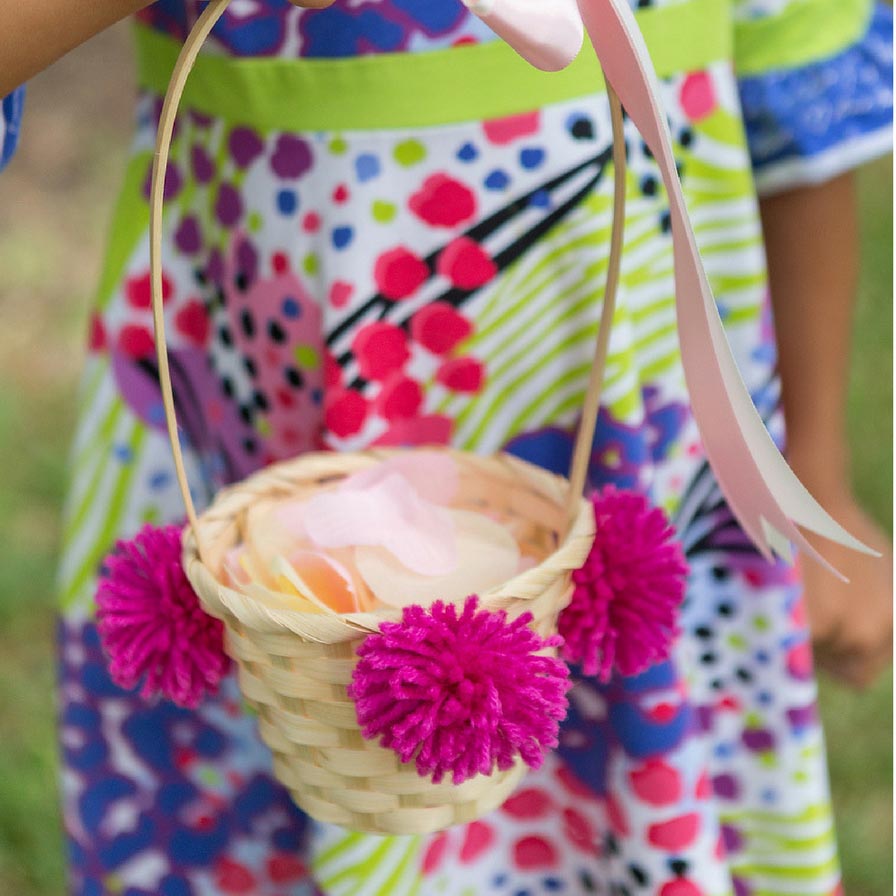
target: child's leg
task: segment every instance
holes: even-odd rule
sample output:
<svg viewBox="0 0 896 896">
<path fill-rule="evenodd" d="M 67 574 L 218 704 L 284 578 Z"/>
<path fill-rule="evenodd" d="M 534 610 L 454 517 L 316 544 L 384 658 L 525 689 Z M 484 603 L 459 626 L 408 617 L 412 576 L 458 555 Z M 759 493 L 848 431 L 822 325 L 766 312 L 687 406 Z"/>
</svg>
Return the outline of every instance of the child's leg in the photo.
<svg viewBox="0 0 896 896">
<path fill-rule="evenodd" d="M 824 543 L 825 556 L 852 581 L 846 586 L 813 564 L 805 563 L 806 596 L 821 664 L 853 684 L 868 684 L 890 659 L 892 626 L 892 555 L 887 536 L 859 507 L 850 484 L 849 453 L 846 435 L 846 407 L 853 311 L 858 282 L 858 228 L 854 176 L 849 173 L 822 185 L 790 191 L 764 200 L 761 204 L 777 333 L 784 410 L 787 426 L 789 460 L 808 488 L 842 524 L 886 555 L 878 562 Z"/>
</svg>

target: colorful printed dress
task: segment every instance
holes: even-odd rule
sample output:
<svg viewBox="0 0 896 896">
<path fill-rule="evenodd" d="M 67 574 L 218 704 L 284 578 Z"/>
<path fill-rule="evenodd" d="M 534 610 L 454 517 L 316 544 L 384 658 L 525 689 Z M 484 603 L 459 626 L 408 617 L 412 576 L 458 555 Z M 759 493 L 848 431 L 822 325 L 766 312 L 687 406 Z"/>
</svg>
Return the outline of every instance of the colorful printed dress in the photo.
<svg viewBox="0 0 896 896">
<path fill-rule="evenodd" d="M 734 522 L 713 481 L 691 416 L 677 352 L 668 214 L 654 163 L 634 130 L 629 132 L 627 247 L 603 408 L 594 441 L 590 481 L 641 489 L 671 514 L 691 564 L 689 594 L 674 658 L 644 674 L 602 685 L 577 673 L 560 747 L 502 808 L 480 821 L 431 836 L 379 837 L 358 834 L 305 819 L 270 774 L 270 759 L 232 681 L 194 712 L 144 702 L 110 682 L 91 617 L 95 575 L 104 553 L 146 521 L 177 521 L 183 514 L 166 442 L 149 314 L 147 192 L 156 116 L 177 50 L 201 4 L 164 0 L 144 14 L 137 28 L 140 91 L 136 135 L 91 324 L 61 568 L 61 727 L 64 803 L 73 892 L 80 894 L 326 896 L 538 896 L 546 895 L 773 896 L 839 893 L 839 876 L 807 631 L 797 572 L 761 561 Z M 166 186 L 165 291 L 175 391 L 197 499 L 271 461 L 311 449 L 440 443 L 488 453 L 502 449 L 566 473 L 599 317 L 610 221 L 609 121 L 592 53 L 586 51 L 568 72 L 549 76 L 530 70 L 455 0 L 339 0 L 327 11 L 301 11 L 280 0 L 235 0 L 190 77 Z M 660 75 L 691 214 L 732 344 L 758 406 L 775 427 L 774 355 L 757 205 L 734 65 L 740 80 L 760 183 L 773 187 L 829 176 L 883 151 L 889 141 L 892 60 L 888 13 L 860 0 L 632 1 Z"/>
</svg>

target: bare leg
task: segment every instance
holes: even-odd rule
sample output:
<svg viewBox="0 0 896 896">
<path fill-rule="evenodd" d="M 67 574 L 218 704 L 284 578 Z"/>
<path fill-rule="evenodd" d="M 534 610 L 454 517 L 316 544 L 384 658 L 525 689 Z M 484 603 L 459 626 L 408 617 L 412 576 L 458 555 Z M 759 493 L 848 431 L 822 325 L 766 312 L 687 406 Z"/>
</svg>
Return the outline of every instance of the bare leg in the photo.
<svg viewBox="0 0 896 896">
<path fill-rule="evenodd" d="M 854 685 L 867 685 L 890 659 L 892 628 L 892 553 L 887 536 L 858 506 L 851 487 L 845 417 L 854 300 L 857 288 L 859 259 L 855 178 L 849 173 L 817 187 L 802 188 L 763 200 L 761 204 L 778 341 L 784 412 L 788 431 L 788 458 L 795 471 L 823 505 L 854 534 L 886 554 L 883 560 L 875 561 L 820 540 L 818 544 L 835 565 L 852 580 L 845 586 L 811 562 L 804 563 L 807 602 L 819 664 Z"/>
</svg>

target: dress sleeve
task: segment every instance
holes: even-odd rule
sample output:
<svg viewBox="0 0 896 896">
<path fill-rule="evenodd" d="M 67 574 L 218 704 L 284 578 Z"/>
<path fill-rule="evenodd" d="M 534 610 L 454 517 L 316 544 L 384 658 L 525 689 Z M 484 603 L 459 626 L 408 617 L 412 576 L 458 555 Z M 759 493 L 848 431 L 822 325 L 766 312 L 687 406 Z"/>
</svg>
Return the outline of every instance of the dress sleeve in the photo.
<svg viewBox="0 0 896 896">
<path fill-rule="evenodd" d="M 0 105 L 0 171 L 4 168 L 13 154 L 17 145 L 24 102 L 25 87 L 19 87 L 3 99 Z"/>
<path fill-rule="evenodd" d="M 892 150 L 893 88 L 893 7 L 870 0 L 735 0 L 735 61 L 747 135 L 757 188 L 762 195 L 828 180 Z"/>
</svg>

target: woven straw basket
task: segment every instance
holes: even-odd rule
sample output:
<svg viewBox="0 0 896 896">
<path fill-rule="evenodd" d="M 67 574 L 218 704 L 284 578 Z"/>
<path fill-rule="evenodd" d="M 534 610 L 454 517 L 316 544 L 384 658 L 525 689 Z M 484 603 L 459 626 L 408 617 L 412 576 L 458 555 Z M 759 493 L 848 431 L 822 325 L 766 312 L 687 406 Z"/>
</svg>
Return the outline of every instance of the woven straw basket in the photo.
<svg viewBox="0 0 896 896">
<path fill-rule="evenodd" d="M 245 512 L 259 500 L 306 497 L 394 454 L 384 451 L 309 454 L 271 467 L 222 492 L 202 516 L 197 516 L 191 499 L 178 437 L 168 364 L 161 296 L 162 191 L 174 120 L 186 78 L 201 46 L 230 0 L 212 0 L 188 38 L 171 79 L 160 120 L 150 204 L 151 279 L 161 385 L 173 455 L 190 525 L 184 539 L 184 568 L 206 611 L 225 622 L 227 650 L 237 663 L 241 690 L 247 702 L 257 711 L 260 735 L 273 753 L 275 773 L 301 808 L 314 818 L 363 832 L 390 834 L 425 833 L 473 820 L 499 806 L 514 790 L 526 770 L 521 761 L 508 770 L 477 776 L 459 785 L 433 782 L 419 775 L 413 763 L 403 763 L 394 752 L 362 737 L 353 702 L 347 693 L 359 644 L 385 620 L 399 619 L 398 609 L 351 615 L 310 614 L 268 608 L 223 584 L 222 562 L 226 551 L 241 541 Z M 582 494 L 597 412 L 619 271 L 624 213 L 625 160 L 621 105 L 608 85 L 613 125 L 615 173 L 614 225 L 598 343 L 569 481 L 506 454 L 486 457 L 451 450 L 461 476 L 457 506 L 497 515 L 541 563 L 480 597 L 483 608 L 507 611 L 511 619 L 530 611 L 534 627 L 542 637 L 556 633 L 557 617 L 572 595 L 571 573 L 585 562 L 594 537 L 593 511 Z"/>
<path fill-rule="evenodd" d="M 185 569 L 206 610 L 226 623 L 228 651 L 238 663 L 241 692 L 258 712 L 259 732 L 274 754 L 274 773 L 288 787 L 297 803 L 311 816 L 356 830 L 397 833 L 429 831 L 472 820 L 501 804 L 517 786 L 525 768 L 521 763 L 509 770 L 471 779 L 457 786 L 447 782 L 437 785 L 419 776 L 413 764 L 403 764 L 395 753 L 361 737 L 354 704 L 347 694 L 358 644 L 385 619 L 399 619 L 399 610 L 337 617 L 272 611 L 221 584 L 216 574 L 223 552 L 237 542 L 244 513 L 258 499 L 301 496 L 383 459 L 383 454 L 320 454 L 273 466 L 221 494 L 199 521 L 196 531 L 207 550 L 200 560 L 195 537 L 186 538 Z M 555 633 L 557 616 L 570 597 L 570 572 L 583 564 L 594 534 L 589 504 L 583 503 L 571 530 L 567 532 L 567 482 L 510 456 L 482 457 L 456 452 L 452 454 L 460 470 L 459 507 L 499 513 L 520 541 L 547 558 L 539 565 L 480 597 L 485 608 L 507 610 L 512 616 L 531 611 L 534 627 L 542 636 Z"/>
</svg>

